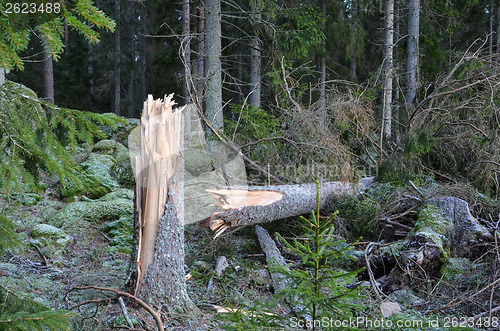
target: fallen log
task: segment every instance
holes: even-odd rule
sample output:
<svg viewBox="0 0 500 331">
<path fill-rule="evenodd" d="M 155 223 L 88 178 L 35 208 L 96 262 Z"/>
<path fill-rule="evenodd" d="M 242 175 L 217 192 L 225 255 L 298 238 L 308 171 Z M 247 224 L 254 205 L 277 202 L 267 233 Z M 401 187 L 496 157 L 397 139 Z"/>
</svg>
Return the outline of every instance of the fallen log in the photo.
<svg viewBox="0 0 500 331">
<path fill-rule="evenodd" d="M 219 210 L 213 213 L 211 217 L 199 222 L 200 227 L 209 227 L 212 231 L 216 231 L 216 237 L 226 229 L 258 224 L 300 215 L 308 214 L 317 207 L 317 191 L 316 184 L 299 184 L 297 185 L 262 186 L 255 186 L 244 189 L 235 189 L 231 188 L 206 190 L 214 197 L 214 202 Z M 373 177 L 360 179 L 359 183 L 335 182 L 326 182 L 319 185 L 320 210 L 327 210 L 332 206 L 333 202 L 341 196 L 348 194 L 355 194 L 363 190 L 372 183 Z"/>
</svg>

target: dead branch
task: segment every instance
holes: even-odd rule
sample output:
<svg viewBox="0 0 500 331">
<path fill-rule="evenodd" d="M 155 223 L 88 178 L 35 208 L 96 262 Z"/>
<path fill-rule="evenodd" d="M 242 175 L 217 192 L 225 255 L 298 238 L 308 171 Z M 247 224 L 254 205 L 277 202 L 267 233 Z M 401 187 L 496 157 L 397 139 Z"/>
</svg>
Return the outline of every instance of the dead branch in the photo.
<svg viewBox="0 0 500 331">
<path fill-rule="evenodd" d="M 130 293 L 124 292 L 111 288 L 95 286 L 83 286 L 79 287 L 75 287 L 71 289 L 66 293 L 65 298 L 68 293 L 74 290 L 83 290 L 94 289 L 104 291 L 108 291 L 113 292 L 117 295 L 114 297 L 109 297 L 105 299 L 97 299 L 101 301 L 109 300 L 120 297 L 126 297 L 134 300 L 141 306 L 154 318 L 159 331 L 164 331 L 163 323 L 159 314 L 153 310 L 154 309 L 140 299 Z M 88 300 L 87 304 L 88 303 L 95 302 L 95 300 Z M 73 309 L 73 307 L 69 309 Z"/>
</svg>

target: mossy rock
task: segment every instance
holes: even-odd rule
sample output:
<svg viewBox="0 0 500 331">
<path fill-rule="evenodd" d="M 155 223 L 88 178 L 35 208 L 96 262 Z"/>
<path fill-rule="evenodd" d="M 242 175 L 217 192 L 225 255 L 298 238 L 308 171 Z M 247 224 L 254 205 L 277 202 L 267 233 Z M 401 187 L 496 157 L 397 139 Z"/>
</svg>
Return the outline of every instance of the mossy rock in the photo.
<svg viewBox="0 0 500 331">
<path fill-rule="evenodd" d="M 71 203 L 66 206 L 49 219 L 46 222 L 57 227 L 64 227 L 73 225 L 82 220 L 87 221 L 93 224 L 101 224 L 105 222 L 118 219 L 122 216 L 128 216 L 133 215 L 134 209 L 134 205 L 133 201 L 127 198 L 118 198 L 111 199 L 110 196 L 105 196 L 101 199 L 92 201 L 79 201 Z"/>
<path fill-rule="evenodd" d="M 110 246 L 117 246 L 118 251 L 129 254 L 133 243 L 133 218 L 130 214 L 129 216 L 123 216 L 116 220 L 109 223 L 104 226 L 104 230 L 108 237 L 112 238 L 109 243 Z"/>
<path fill-rule="evenodd" d="M 93 150 L 94 152 L 99 153 L 113 157 L 113 161 L 110 165 L 110 173 L 117 181 L 122 187 L 130 188 L 134 188 L 134 176 L 133 171 L 130 160 L 130 153 L 128 149 L 123 145 L 116 141 L 111 139 L 106 139 L 98 142 L 94 145 Z"/>
<path fill-rule="evenodd" d="M 67 245 L 72 242 L 72 238 L 63 230 L 48 224 L 39 224 L 34 226 L 31 232 L 31 236 L 34 238 L 30 242 L 31 245 L 36 245 L 44 251 L 48 253 L 52 257 L 62 256 Z"/>
<path fill-rule="evenodd" d="M 118 188 L 118 184 L 115 179 L 111 176 L 111 167 L 113 166 L 115 159 L 110 155 L 103 155 L 92 153 L 87 160 L 82 163 L 81 166 L 82 172 L 75 181 L 69 179 L 61 188 L 61 195 L 66 198 L 70 199 L 75 196 L 83 195 L 92 199 L 100 197 L 110 192 L 114 189 Z"/>
<path fill-rule="evenodd" d="M 40 195 L 33 193 L 19 193 L 21 194 L 16 194 L 12 195 L 13 198 L 25 206 L 33 206 L 37 204 L 41 201 L 41 199 Z"/>
</svg>

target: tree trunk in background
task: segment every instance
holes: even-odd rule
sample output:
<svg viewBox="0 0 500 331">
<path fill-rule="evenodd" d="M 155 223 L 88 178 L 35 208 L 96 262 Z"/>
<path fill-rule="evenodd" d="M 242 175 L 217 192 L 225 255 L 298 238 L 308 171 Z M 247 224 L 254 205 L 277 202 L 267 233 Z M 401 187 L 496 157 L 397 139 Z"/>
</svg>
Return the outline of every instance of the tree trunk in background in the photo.
<svg viewBox="0 0 500 331">
<path fill-rule="evenodd" d="M 320 91 L 319 100 L 318 119 L 318 123 L 319 127 L 324 128 L 326 120 L 326 68 L 324 55 L 326 52 L 326 46 L 324 42 L 321 46 L 321 54 L 319 60 L 319 70 L 320 74 L 319 85 L 319 93 Z M 326 17 L 326 0 L 320 0 L 320 6 L 323 18 L 324 20 Z M 323 31 L 324 31 L 326 35 L 326 23 L 327 22 L 323 21 L 322 26 Z"/>
<path fill-rule="evenodd" d="M 251 38 L 250 43 L 250 89 L 249 104 L 259 108 L 261 104 L 261 42 L 259 36 L 259 26 L 261 18 L 260 10 L 255 2 L 251 1 L 251 10 L 252 22 L 254 30 L 254 34 Z"/>
<path fill-rule="evenodd" d="M 205 0 L 205 13 L 206 17 L 205 28 L 205 42 L 206 60 L 205 77 L 206 81 L 205 106 L 205 114 L 207 119 L 215 130 L 221 130 L 223 126 L 222 97 L 222 76 L 221 53 L 221 4 L 220 0 Z M 212 132 L 207 129 L 207 137 L 212 137 Z"/>
<path fill-rule="evenodd" d="M 183 95 L 184 103 L 187 104 L 191 102 L 188 85 L 191 78 L 191 60 L 190 55 L 191 51 L 190 42 L 190 0 L 183 0 L 182 5 L 182 29 L 181 52 L 181 56 L 183 57 L 184 67 Z"/>
<path fill-rule="evenodd" d="M 406 103 L 409 108 L 414 108 L 418 84 L 418 68 L 419 46 L 419 20 L 420 0 L 409 0 L 409 18 L 408 25 L 407 70 L 407 90 Z"/>
<path fill-rule="evenodd" d="M 349 68 L 349 78 L 350 82 L 355 80 L 357 76 L 357 72 L 356 53 L 357 52 L 356 47 L 356 42 L 355 38 L 351 41 L 352 47 L 352 54 L 350 59 Z M 351 7 L 352 7 L 351 14 L 351 19 L 353 23 L 352 26 L 353 31 L 353 35 L 356 36 L 357 22 L 357 11 L 358 13 L 357 7 L 356 0 L 352 0 Z"/>
<path fill-rule="evenodd" d="M 147 96 L 147 85 L 146 74 L 147 62 L 148 50 L 145 36 L 147 33 L 147 18 L 145 9 L 145 5 L 141 5 L 140 14 L 141 21 L 140 24 L 140 30 L 141 32 L 138 37 L 139 39 L 139 51 L 140 55 L 139 66 L 139 83 L 138 100 L 145 100 Z"/>
<path fill-rule="evenodd" d="M 43 64 L 44 74 L 44 99 L 50 103 L 55 104 L 54 91 L 54 82 L 53 63 L 53 59 L 52 54 L 47 45 L 44 42 L 44 50 L 43 54 L 44 58 Z"/>
<path fill-rule="evenodd" d="M 116 115 L 120 115 L 120 109 L 121 97 L 120 95 L 121 83 L 120 79 L 121 75 L 121 70 L 120 59 L 121 55 L 120 42 L 120 0 L 115 0 L 115 18 L 116 22 L 115 35 L 115 52 L 114 75 L 114 83 L 115 87 L 114 92 L 114 112 Z"/>
<path fill-rule="evenodd" d="M 383 86 L 383 100 L 382 104 L 383 126 L 384 135 L 386 139 L 390 139 L 392 132 L 392 104 L 393 82 L 393 63 L 394 31 L 394 0 L 386 0 L 385 3 L 384 37 L 384 57 L 382 66 L 384 83 Z"/>
<path fill-rule="evenodd" d="M 201 0 L 199 8 L 198 36 L 198 47 L 197 70 L 197 97 L 201 106 L 203 96 L 204 92 L 204 80 L 205 74 L 204 76 L 205 64 L 205 13 L 204 0 Z"/>
<path fill-rule="evenodd" d="M 488 54 L 491 56 L 493 53 L 493 42 L 494 26 L 495 8 L 493 0 L 490 1 L 489 12 L 489 32 L 488 43 L 489 41 Z"/>
<path fill-rule="evenodd" d="M 5 74 L 5 69 L 2 67 L 0 67 L 0 88 L 4 84 L 6 79 Z"/>
<path fill-rule="evenodd" d="M 497 22 L 496 31 L 496 44 L 497 48 L 495 52 L 500 53 L 500 15 L 497 13 L 496 18 L 496 24 Z M 497 11 L 498 12 L 499 9 L 497 8 L 500 8 L 500 1 L 497 0 L 496 5 Z"/>
</svg>

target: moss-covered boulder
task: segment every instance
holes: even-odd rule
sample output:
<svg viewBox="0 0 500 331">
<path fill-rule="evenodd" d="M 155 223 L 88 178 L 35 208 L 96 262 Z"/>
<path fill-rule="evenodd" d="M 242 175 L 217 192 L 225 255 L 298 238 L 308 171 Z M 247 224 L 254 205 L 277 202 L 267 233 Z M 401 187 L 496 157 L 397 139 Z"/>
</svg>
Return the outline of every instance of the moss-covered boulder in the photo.
<svg viewBox="0 0 500 331">
<path fill-rule="evenodd" d="M 134 184 L 134 178 L 133 171 L 130 160 L 130 155 L 129 151 L 125 146 L 118 142 L 114 140 L 110 139 L 105 139 L 107 140 L 102 140 L 95 144 L 92 150 L 96 153 L 113 156 L 114 160 L 110 168 L 111 174 L 117 181 L 122 187 L 129 188 L 133 188 Z"/>
<path fill-rule="evenodd" d="M 109 246 L 116 247 L 118 251 L 125 253 L 131 253 L 131 250 L 133 242 L 133 217 L 130 215 L 123 215 L 117 220 L 107 223 L 104 227 L 104 231 L 110 239 Z"/>
<path fill-rule="evenodd" d="M 46 252 L 52 257 L 56 257 L 62 255 L 65 249 L 72 241 L 72 237 L 70 236 L 63 230 L 48 224 L 39 224 L 34 226 L 31 232 L 32 239 L 30 242 L 31 245 L 36 245 L 41 248 Z"/>
<path fill-rule="evenodd" d="M 133 215 L 134 209 L 134 204 L 132 200 L 133 196 L 133 191 L 122 189 L 104 196 L 97 200 L 85 201 L 79 201 L 68 204 L 54 215 L 47 220 L 48 224 L 58 227 L 71 227 L 73 224 L 77 226 L 79 221 L 87 221 L 92 224 L 99 225 L 105 222 L 116 220 L 123 216 L 129 216 Z"/>
<path fill-rule="evenodd" d="M 100 197 L 119 187 L 118 183 L 111 175 L 111 168 L 115 162 L 114 158 L 110 155 L 104 155 L 91 153 L 87 160 L 80 164 L 82 171 L 78 177 L 73 180 L 72 179 L 68 179 L 61 188 L 61 195 L 69 200 L 76 196 L 80 196 L 83 195 L 92 199 Z"/>
</svg>

